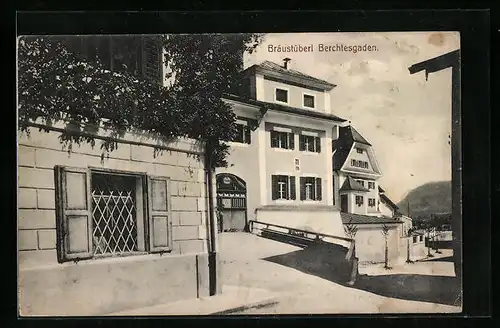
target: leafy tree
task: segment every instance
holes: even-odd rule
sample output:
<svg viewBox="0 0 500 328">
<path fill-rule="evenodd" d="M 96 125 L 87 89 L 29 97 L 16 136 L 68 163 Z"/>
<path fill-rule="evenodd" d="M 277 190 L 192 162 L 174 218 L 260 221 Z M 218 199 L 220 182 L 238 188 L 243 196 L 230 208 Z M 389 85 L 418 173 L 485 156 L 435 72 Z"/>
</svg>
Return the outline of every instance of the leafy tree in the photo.
<svg viewBox="0 0 500 328">
<path fill-rule="evenodd" d="M 381 232 L 384 237 L 385 245 L 385 257 L 384 268 L 387 269 L 391 269 L 388 264 L 388 238 L 390 231 L 390 229 L 385 223 L 382 227 L 382 228 Z"/>
<path fill-rule="evenodd" d="M 18 43 L 18 105 L 19 131 L 29 133 L 29 128 L 33 122 L 41 122 L 41 130 L 48 132 L 42 125 L 51 125 L 55 121 L 63 120 L 67 123 L 60 137 L 61 143 L 71 151 L 73 144 L 89 143 L 93 148 L 95 144 L 95 134 L 101 127 L 112 131 L 109 139 L 102 142 L 103 155 L 118 148 L 117 140 L 124 135 L 126 131 L 146 133 L 159 142 L 167 142 L 180 137 L 191 137 L 207 148 L 212 166 L 227 166 L 225 159 L 229 148 L 224 142 L 235 137 L 235 117 L 229 105 L 221 100 L 222 95 L 234 88 L 241 68 L 241 55 L 243 51 L 253 51 L 263 36 L 256 34 L 242 34 L 228 35 L 216 34 L 212 35 L 186 35 L 164 36 L 162 40 L 170 70 L 169 76 L 173 82 L 168 88 L 150 83 L 125 70 L 109 71 L 97 57 L 93 58 L 84 58 L 68 50 L 69 42 L 53 37 L 21 37 Z M 155 148 L 155 154 L 162 150 Z"/>
</svg>

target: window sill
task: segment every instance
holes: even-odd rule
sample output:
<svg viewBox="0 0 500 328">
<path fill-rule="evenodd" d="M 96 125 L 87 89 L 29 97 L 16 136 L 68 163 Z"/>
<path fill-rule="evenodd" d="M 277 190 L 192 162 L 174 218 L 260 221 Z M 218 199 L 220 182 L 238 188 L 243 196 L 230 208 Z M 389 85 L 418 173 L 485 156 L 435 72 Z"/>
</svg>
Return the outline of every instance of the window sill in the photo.
<svg viewBox="0 0 500 328">
<path fill-rule="evenodd" d="M 305 151 L 300 151 L 300 153 L 306 155 L 317 156 L 321 155 L 321 152 L 317 152 Z"/>
<path fill-rule="evenodd" d="M 273 151 L 282 152 L 294 152 L 294 150 L 292 149 L 288 149 L 275 147 L 271 147 L 271 149 L 275 150 Z"/>
<path fill-rule="evenodd" d="M 278 104 L 289 106 L 289 102 L 280 101 L 278 100 L 273 101 Z"/>
<path fill-rule="evenodd" d="M 295 202 L 297 200 L 277 199 L 272 201 L 275 203 L 278 204 L 290 204 Z"/>
<path fill-rule="evenodd" d="M 321 204 L 322 200 L 303 200 L 302 199 L 301 204 Z"/>
<path fill-rule="evenodd" d="M 235 142 L 230 141 L 226 142 L 228 146 L 233 147 L 241 147 L 245 148 L 250 146 L 252 144 L 245 143 Z"/>
</svg>

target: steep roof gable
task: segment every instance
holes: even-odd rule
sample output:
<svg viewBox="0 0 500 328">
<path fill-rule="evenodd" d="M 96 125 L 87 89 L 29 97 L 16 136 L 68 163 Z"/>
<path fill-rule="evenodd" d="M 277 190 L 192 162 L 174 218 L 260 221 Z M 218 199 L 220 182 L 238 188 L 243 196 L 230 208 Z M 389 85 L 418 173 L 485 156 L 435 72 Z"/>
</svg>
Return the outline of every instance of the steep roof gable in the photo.
<svg viewBox="0 0 500 328">
<path fill-rule="evenodd" d="M 356 130 L 350 125 L 348 126 L 339 128 L 339 139 L 332 141 L 333 161 L 333 170 L 337 171 L 341 169 L 348 157 L 350 151 L 354 142 L 358 142 L 370 146 L 372 145 Z"/>
</svg>

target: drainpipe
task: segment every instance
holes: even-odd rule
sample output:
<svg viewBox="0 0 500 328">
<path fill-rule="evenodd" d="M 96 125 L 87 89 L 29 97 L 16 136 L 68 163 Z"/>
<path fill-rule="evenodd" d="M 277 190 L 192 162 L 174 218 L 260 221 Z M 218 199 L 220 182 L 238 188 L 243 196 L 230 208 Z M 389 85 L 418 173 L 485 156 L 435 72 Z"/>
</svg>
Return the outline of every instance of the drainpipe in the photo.
<svg viewBox="0 0 500 328">
<path fill-rule="evenodd" d="M 217 258 L 216 235 L 217 235 L 216 228 L 216 221 L 213 202 L 214 196 L 212 180 L 213 182 L 212 155 L 212 146 L 207 144 L 205 150 L 205 170 L 207 182 L 208 194 L 208 203 L 209 235 L 209 250 L 208 254 L 209 276 L 209 295 L 212 296 L 217 293 Z"/>
</svg>

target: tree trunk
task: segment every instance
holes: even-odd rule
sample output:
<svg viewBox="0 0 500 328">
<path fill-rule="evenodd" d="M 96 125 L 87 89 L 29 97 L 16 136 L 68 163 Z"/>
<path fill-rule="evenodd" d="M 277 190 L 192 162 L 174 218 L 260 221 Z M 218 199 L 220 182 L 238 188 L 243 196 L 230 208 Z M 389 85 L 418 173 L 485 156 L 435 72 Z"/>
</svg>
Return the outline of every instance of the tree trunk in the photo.
<svg viewBox="0 0 500 328">
<path fill-rule="evenodd" d="M 387 270 L 388 266 L 388 245 L 387 238 L 386 236 L 385 243 L 385 267 Z"/>
<path fill-rule="evenodd" d="M 407 261 L 405 262 L 409 263 L 411 262 L 410 255 L 410 238 L 408 238 L 407 241 Z"/>
</svg>

